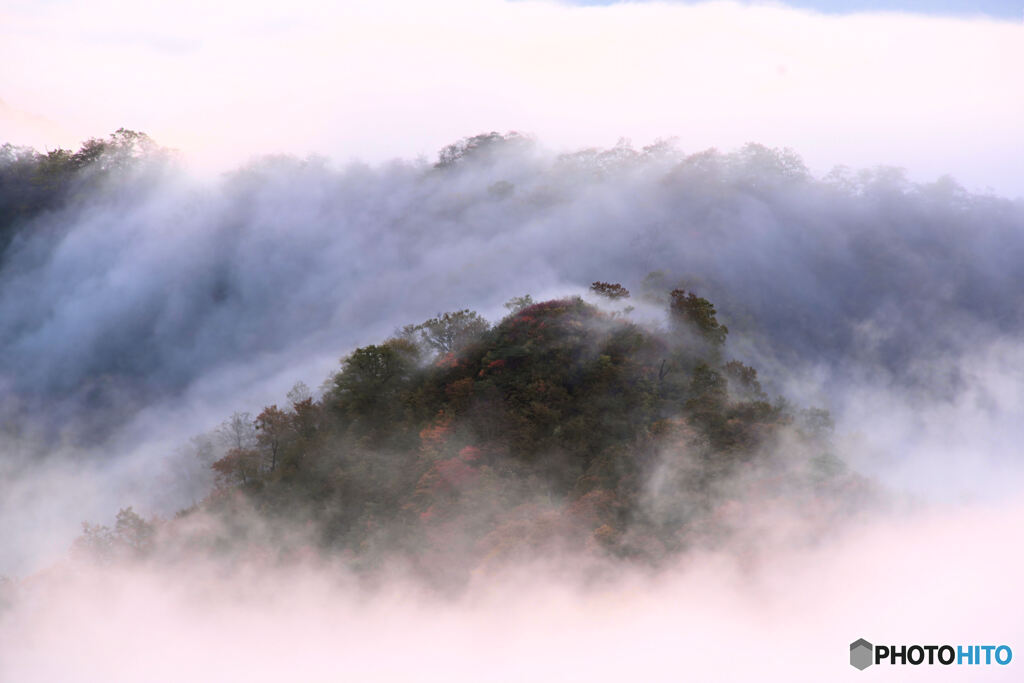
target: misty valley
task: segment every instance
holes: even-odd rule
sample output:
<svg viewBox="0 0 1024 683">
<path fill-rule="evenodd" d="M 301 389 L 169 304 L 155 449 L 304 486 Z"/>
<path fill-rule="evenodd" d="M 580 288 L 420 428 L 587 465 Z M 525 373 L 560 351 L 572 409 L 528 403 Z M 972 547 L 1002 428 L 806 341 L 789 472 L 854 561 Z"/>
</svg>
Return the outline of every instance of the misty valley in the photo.
<svg viewBox="0 0 1024 683">
<path fill-rule="evenodd" d="M 243 633 L 253 624 L 324 624 L 320 634 L 352 633 L 342 614 L 358 613 L 377 632 L 458 629 L 463 616 L 483 632 L 527 623 L 511 586 L 566 606 L 553 623 L 566 631 L 630 598 L 651 634 L 665 633 L 662 595 L 706 617 L 708 639 L 730 631 L 716 622 L 718 607 L 749 590 L 776 616 L 790 604 L 776 595 L 805 595 L 808 616 L 832 605 L 825 569 L 913 578 L 928 566 L 954 567 L 923 539 L 937 538 L 938 501 L 1012 500 L 1020 477 L 1018 427 L 1024 348 L 1024 202 L 967 191 L 950 177 L 914 184 L 897 168 L 837 169 L 817 178 L 794 151 L 750 143 L 735 151 L 682 152 L 674 140 L 555 153 L 523 133 L 483 133 L 456 141 L 428 160 L 338 166 L 324 158 L 263 157 L 215 178 L 195 176 L 147 135 L 122 128 L 75 151 L 0 147 L 0 510 L 7 525 L 0 554 L 0 628 L 31 651 L 15 620 L 56 625 L 107 600 L 119 634 L 152 607 L 176 634 L 210 614 Z M 425 608 L 396 623 L 385 606 L 411 597 Z M 877 566 L 856 551 L 860 543 L 907 559 Z M 519 616 L 502 627 L 483 617 L 492 601 Z M 737 608 L 756 634 L 761 613 Z M 1017 515 L 992 513 L 997 522 L 1013 528 Z"/>
</svg>

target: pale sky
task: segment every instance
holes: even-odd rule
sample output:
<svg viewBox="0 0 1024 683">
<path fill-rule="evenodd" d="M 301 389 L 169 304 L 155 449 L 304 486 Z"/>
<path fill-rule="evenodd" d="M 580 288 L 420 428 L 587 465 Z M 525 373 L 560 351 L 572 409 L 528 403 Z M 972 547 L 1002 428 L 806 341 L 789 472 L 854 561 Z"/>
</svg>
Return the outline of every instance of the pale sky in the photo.
<svg viewBox="0 0 1024 683">
<path fill-rule="evenodd" d="M 822 12 L 846 14 L 857 12 L 873 11 L 910 12 L 937 15 L 949 15 L 972 16 L 982 15 L 1007 19 L 1021 19 L 1024 12 L 1024 3 L 1019 0 L 791 0 L 783 4 Z M 576 0 L 575 4 L 586 5 L 608 5 L 631 1 L 629 0 Z M 758 4 L 758 0 L 743 0 L 744 4 Z M 693 0 L 674 0 L 680 3 L 694 4 Z M 771 4 L 766 0 L 762 0 L 759 4 Z"/>
<path fill-rule="evenodd" d="M 393 0 L 339 3 L 252 1 L 211 4 L 192 0 L 138 4 L 117 0 L 28 2 L 13 0 L 0 11 L 0 139 L 41 148 L 70 147 L 123 126 L 146 132 L 202 168 L 220 169 L 262 153 L 321 153 L 336 160 L 432 157 L 443 144 L 483 131 L 520 130 L 555 149 L 613 145 L 622 136 L 641 146 L 659 137 L 677 136 L 682 150 L 732 149 L 748 141 L 794 148 L 820 174 L 837 164 L 904 166 L 914 180 L 930 180 L 949 172 L 970 189 L 1024 196 L 1024 21 L 948 13 L 953 2 L 916 3 L 941 13 L 836 13 L 837 2 L 811 2 L 825 14 L 780 5 L 645 3 L 592 6 L 494 0 L 442 0 L 428 3 Z M 978 5 L 991 15 L 1013 16 L 1012 3 Z M 854 10 L 872 3 L 848 3 Z"/>
</svg>

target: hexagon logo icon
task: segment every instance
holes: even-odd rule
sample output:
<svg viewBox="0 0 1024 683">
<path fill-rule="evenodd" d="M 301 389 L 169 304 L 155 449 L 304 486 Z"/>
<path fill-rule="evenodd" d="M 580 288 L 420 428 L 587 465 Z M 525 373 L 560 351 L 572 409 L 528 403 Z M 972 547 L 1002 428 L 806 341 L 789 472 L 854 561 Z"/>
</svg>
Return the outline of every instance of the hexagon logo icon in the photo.
<svg viewBox="0 0 1024 683">
<path fill-rule="evenodd" d="M 850 664 L 859 670 L 863 670 L 873 663 L 873 645 L 862 638 L 850 643 Z"/>
</svg>

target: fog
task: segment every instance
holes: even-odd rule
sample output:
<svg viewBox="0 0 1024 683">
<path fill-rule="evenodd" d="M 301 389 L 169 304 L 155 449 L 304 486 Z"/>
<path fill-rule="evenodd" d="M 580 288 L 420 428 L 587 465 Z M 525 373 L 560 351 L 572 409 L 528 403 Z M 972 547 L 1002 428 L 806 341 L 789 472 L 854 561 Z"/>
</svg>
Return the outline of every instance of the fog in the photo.
<svg viewBox="0 0 1024 683">
<path fill-rule="evenodd" d="M 439 168 L 432 158 L 369 164 L 288 157 L 261 158 L 214 179 L 163 157 L 108 177 L 93 191 L 21 224 L 0 262 L 0 415 L 3 427 L 0 496 L 0 572 L 13 578 L 0 587 L 0 680 L 395 679 L 651 678 L 819 680 L 848 673 L 847 644 L 861 636 L 875 643 L 1018 644 L 1021 555 L 1013 542 L 1020 525 L 1024 326 L 1024 205 L 1020 200 L 966 190 L 948 175 L 915 182 L 891 166 L 809 173 L 796 152 L 753 144 L 720 152 L 683 149 L 681 141 L 560 151 L 538 136 L 490 136 L 474 149 L 453 148 Z M 724 353 L 756 367 L 769 395 L 832 412 L 831 448 L 872 494 L 845 511 L 842 495 L 824 515 L 793 490 L 760 482 L 758 472 L 722 483 L 743 503 L 721 509 L 723 531 L 655 568 L 566 550 L 514 563 L 469 568 L 469 584 L 440 593 L 398 560 L 369 579 L 341 558 L 310 551 L 284 563 L 243 555 L 217 559 L 190 550 L 159 561 L 93 566 L 68 550 L 83 521 L 107 524 L 122 507 L 165 518 L 205 497 L 212 484 L 192 437 L 209 433 L 233 413 L 280 403 L 297 380 L 317 389 L 346 353 L 441 312 L 470 308 L 497 322 L 508 299 L 530 293 L 536 301 L 583 293 L 594 280 L 621 282 L 632 290 L 636 321 L 664 326 L 668 291 L 681 285 L 711 299 L 730 330 Z M 667 492 L 655 477 L 646 504 L 657 511 Z M 267 545 L 283 533 L 302 546 L 303 527 L 268 532 Z M 1013 665 L 985 670 L 985 676 L 1013 678 Z M 958 667 L 935 667 L 928 675 L 963 676 Z M 779 458 L 799 443 L 781 440 Z"/>
<path fill-rule="evenodd" d="M 174 164 L 112 181 L 105 192 L 38 218 L 13 244 L 0 271 L 0 337 L 8 432 L 3 515 L 16 541 L 4 549 L 8 571 L 34 564 L 26 548 L 61 548 L 82 519 L 108 518 L 123 503 L 166 515 L 189 501 L 168 496 L 160 466 L 193 435 L 210 430 L 231 414 L 278 402 L 297 380 L 316 388 L 346 352 L 441 311 L 469 307 L 496 321 L 509 297 L 531 292 L 535 299 L 583 291 L 593 279 L 621 280 L 652 302 L 681 282 L 713 300 L 731 329 L 728 353 L 758 367 L 771 394 L 832 410 L 851 464 L 891 485 L 943 500 L 983 499 L 997 490 L 1012 496 L 1019 480 L 1020 345 L 1024 210 L 1019 201 L 967 193 L 948 177 L 915 186 L 891 168 L 859 172 L 839 169 L 823 180 L 807 175 L 795 154 L 753 145 L 731 153 L 683 153 L 668 142 L 638 151 L 627 145 L 560 156 L 534 140 L 512 137 L 442 170 L 421 162 L 340 166 L 316 159 L 273 158 L 253 163 L 213 183 L 195 178 Z M 45 496 L 55 472 L 71 495 Z M 74 462 L 73 476 L 55 463 Z"/>
<path fill-rule="evenodd" d="M 1022 629 L 1014 607 L 1022 597 L 1017 581 L 1024 564 L 1019 547 L 1013 541 L 1022 521 L 1020 505 L 923 511 L 852 525 L 815 545 L 765 543 L 756 555 L 738 556 L 733 549 L 691 555 L 658 575 L 626 570 L 585 587 L 574 576 L 542 562 L 480 577 L 455 599 L 426 594 L 413 582 L 394 577 L 377 589 L 360 588 L 341 567 L 312 564 L 284 567 L 233 566 L 230 572 L 196 561 L 186 567 L 96 569 L 58 567 L 21 588 L 25 597 L 0 617 L 0 675 L 6 680 L 56 681 L 307 680 L 473 680 L 506 681 L 529 679 L 648 680 L 815 680 L 870 675 L 897 681 L 916 674 L 957 681 L 969 673 L 961 667 L 876 667 L 864 674 L 847 665 L 847 644 L 860 636 L 881 643 L 1017 643 Z M 1014 660 L 1010 665 L 974 668 L 970 672 L 994 680 L 1016 680 Z"/>
</svg>

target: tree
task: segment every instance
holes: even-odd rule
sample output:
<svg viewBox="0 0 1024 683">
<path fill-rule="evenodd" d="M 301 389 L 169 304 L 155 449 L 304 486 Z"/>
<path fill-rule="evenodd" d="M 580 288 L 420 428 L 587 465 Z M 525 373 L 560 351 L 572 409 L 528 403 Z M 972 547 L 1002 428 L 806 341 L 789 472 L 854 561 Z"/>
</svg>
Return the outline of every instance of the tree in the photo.
<svg viewBox="0 0 1024 683">
<path fill-rule="evenodd" d="M 286 395 L 289 402 L 293 405 L 312 399 L 312 394 L 308 386 L 303 382 L 299 381 L 294 384 L 292 388 Z"/>
<path fill-rule="evenodd" d="M 725 363 L 722 369 L 728 381 L 730 392 L 736 399 L 746 401 L 752 400 L 759 401 L 767 400 L 767 396 L 757 378 L 757 370 L 735 360 Z"/>
<path fill-rule="evenodd" d="M 75 539 L 72 548 L 73 552 L 90 560 L 103 563 L 113 561 L 115 554 L 115 537 L 110 528 L 104 525 L 82 522 L 82 535 Z"/>
<path fill-rule="evenodd" d="M 320 403 L 314 402 L 312 398 L 306 398 L 293 404 L 293 411 L 290 417 L 292 430 L 297 438 L 309 440 L 319 431 L 322 426 L 323 415 Z"/>
<path fill-rule="evenodd" d="M 669 293 L 671 297 L 670 310 L 673 320 L 677 325 L 690 327 L 698 332 L 703 338 L 714 346 L 721 346 L 725 341 L 728 330 L 726 326 L 718 323 L 716 316 L 716 310 L 711 302 L 691 292 L 689 293 L 682 289 L 676 289 Z"/>
<path fill-rule="evenodd" d="M 122 170 L 130 167 L 145 158 L 165 153 L 147 134 L 121 127 L 105 139 L 91 138 L 83 143 L 80 149 L 71 158 L 72 165 L 76 169 L 94 166 L 100 170 Z"/>
<path fill-rule="evenodd" d="M 765 189 L 782 184 L 806 181 L 810 173 L 800 156 L 788 148 L 780 149 L 767 147 L 750 141 L 730 157 L 735 178 L 743 185 L 750 189 Z"/>
<path fill-rule="evenodd" d="M 292 421 L 289 415 L 279 409 L 274 404 L 263 410 L 257 417 L 254 424 L 256 431 L 256 442 L 269 460 L 268 471 L 275 472 L 283 445 L 292 427 Z"/>
<path fill-rule="evenodd" d="M 598 281 L 590 285 L 590 290 L 596 294 L 614 301 L 620 299 L 629 298 L 630 294 L 629 290 L 617 283 L 610 283 Z"/>
<path fill-rule="evenodd" d="M 106 563 L 125 558 L 137 559 L 147 556 L 153 549 L 155 537 L 155 526 L 141 517 L 130 506 L 120 510 L 117 515 L 114 530 L 107 526 L 82 522 L 83 534 L 73 543 L 73 552 L 84 556 L 89 560 Z"/>
<path fill-rule="evenodd" d="M 441 314 L 418 325 L 403 327 L 403 334 L 410 339 L 416 339 L 439 355 L 457 352 L 490 329 L 489 323 L 475 312 L 468 309 Z"/>
<path fill-rule="evenodd" d="M 257 450 L 233 448 L 228 451 L 226 455 L 212 464 L 211 468 L 217 473 L 218 482 L 223 485 L 246 485 L 256 480 L 259 471 L 260 454 Z"/>
<path fill-rule="evenodd" d="M 504 135 L 493 131 L 489 133 L 483 133 L 460 140 L 444 147 L 439 153 L 435 168 L 441 169 L 453 167 L 463 159 L 482 159 L 486 161 L 491 160 L 497 151 L 508 148 L 523 148 L 529 144 L 529 138 L 515 131 L 508 132 Z"/>
<path fill-rule="evenodd" d="M 244 450 L 254 447 L 256 440 L 255 425 L 250 412 L 236 412 L 219 426 L 216 431 L 217 436 L 222 445 L 229 449 Z"/>
<path fill-rule="evenodd" d="M 504 303 L 504 307 L 513 315 L 535 303 L 531 295 L 527 294 L 522 296 L 514 297 Z"/>
<path fill-rule="evenodd" d="M 700 426 L 715 446 L 721 446 L 726 436 L 725 432 L 726 422 L 725 410 L 727 402 L 727 384 L 725 378 L 718 372 L 706 364 L 701 362 L 693 371 L 690 389 L 691 398 L 687 400 L 685 405 L 695 423 Z"/>
<path fill-rule="evenodd" d="M 406 339 L 396 338 L 379 345 L 373 345 L 359 348 L 343 360 L 341 371 L 335 375 L 332 388 L 325 400 L 340 413 L 349 417 L 363 416 L 381 424 L 386 422 L 389 414 L 396 412 L 400 408 L 396 399 L 399 392 L 406 387 L 418 365 L 419 352 L 415 344 Z"/>
<path fill-rule="evenodd" d="M 142 518 L 130 506 L 120 510 L 117 515 L 114 532 L 118 543 L 131 554 L 138 557 L 149 553 L 153 546 L 155 530 L 153 525 Z"/>
<path fill-rule="evenodd" d="M 195 506 L 200 498 L 206 495 L 213 486 L 214 475 L 210 467 L 218 457 L 218 449 L 212 435 L 206 434 L 192 437 L 189 442 L 178 447 L 172 455 L 165 460 L 162 480 L 169 499 L 176 503 L 182 500 L 191 500 L 191 505 Z"/>
</svg>

